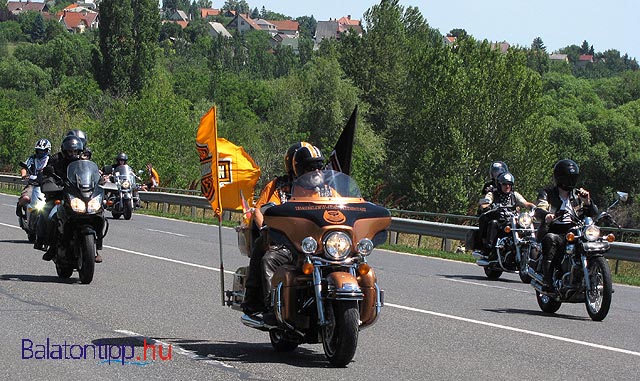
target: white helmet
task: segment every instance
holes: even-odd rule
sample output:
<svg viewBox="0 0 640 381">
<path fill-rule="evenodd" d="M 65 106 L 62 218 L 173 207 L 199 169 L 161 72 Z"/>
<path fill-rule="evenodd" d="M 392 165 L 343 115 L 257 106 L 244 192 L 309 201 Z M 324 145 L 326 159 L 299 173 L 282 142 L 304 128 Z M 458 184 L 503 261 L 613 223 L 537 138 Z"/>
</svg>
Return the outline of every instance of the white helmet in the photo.
<svg viewBox="0 0 640 381">
<path fill-rule="evenodd" d="M 51 147 L 51 144 L 49 140 L 45 139 L 39 139 L 35 145 L 35 150 L 43 150 L 50 151 Z"/>
</svg>

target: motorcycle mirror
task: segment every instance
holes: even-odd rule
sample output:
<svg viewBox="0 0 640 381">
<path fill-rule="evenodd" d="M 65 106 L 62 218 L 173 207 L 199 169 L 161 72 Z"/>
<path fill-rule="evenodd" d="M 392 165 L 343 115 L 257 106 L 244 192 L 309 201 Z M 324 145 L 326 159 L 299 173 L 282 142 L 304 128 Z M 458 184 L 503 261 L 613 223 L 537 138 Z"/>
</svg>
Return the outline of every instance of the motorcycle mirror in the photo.
<svg viewBox="0 0 640 381">
<path fill-rule="evenodd" d="M 624 192 L 617 191 L 616 194 L 617 197 L 619 201 L 626 202 L 628 199 L 628 193 Z"/>
<path fill-rule="evenodd" d="M 142 174 L 145 172 L 142 170 L 138 170 L 137 172 L 138 174 Z"/>
</svg>

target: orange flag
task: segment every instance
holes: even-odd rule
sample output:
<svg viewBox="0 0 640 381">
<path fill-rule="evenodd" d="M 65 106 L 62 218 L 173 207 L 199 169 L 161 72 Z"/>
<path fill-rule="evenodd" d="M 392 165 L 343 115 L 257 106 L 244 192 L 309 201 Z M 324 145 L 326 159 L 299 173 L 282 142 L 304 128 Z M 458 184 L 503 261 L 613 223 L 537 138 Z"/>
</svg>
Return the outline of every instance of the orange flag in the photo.
<svg viewBox="0 0 640 381">
<path fill-rule="evenodd" d="M 247 196 L 249 201 L 253 200 L 254 192 L 254 188 L 260 176 L 261 172 L 259 168 L 254 161 L 242 147 L 234 144 L 223 138 L 217 138 L 218 160 L 218 179 L 220 186 L 220 194 L 222 207 L 225 209 L 243 210 L 243 196 Z"/>
<path fill-rule="evenodd" d="M 219 182 L 217 138 L 217 127 L 216 108 L 214 105 L 201 119 L 197 132 L 196 139 L 196 148 L 200 159 L 201 175 L 201 192 L 209 201 L 215 214 L 221 218 L 222 210 Z"/>
</svg>

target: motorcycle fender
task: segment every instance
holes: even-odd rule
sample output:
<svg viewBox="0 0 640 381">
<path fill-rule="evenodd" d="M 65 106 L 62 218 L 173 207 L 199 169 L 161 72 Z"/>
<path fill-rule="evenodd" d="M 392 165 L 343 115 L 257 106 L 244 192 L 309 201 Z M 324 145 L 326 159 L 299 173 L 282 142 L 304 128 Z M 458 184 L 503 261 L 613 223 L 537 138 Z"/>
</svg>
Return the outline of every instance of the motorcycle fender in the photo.
<svg viewBox="0 0 640 381">
<path fill-rule="evenodd" d="M 607 252 L 610 248 L 610 246 L 609 242 L 583 242 L 583 248 L 586 253 L 590 254 L 603 253 Z"/>
<path fill-rule="evenodd" d="M 92 235 L 97 238 L 97 236 L 96 232 L 92 226 L 88 225 L 86 226 L 84 226 L 80 227 L 79 235 L 83 235 L 81 236 L 88 235 Z"/>
<path fill-rule="evenodd" d="M 359 275 L 357 279 L 364 296 L 363 300 L 360 303 L 360 312 L 361 328 L 362 328 L 372 325 L 377 320 L 382 302 L 379 298 L 382 295 L 378 293 L 377 279 L 373 268 L 365 275 Z"/>
<path fill-rule="evenodd" d="M 362 300 L 362 292 L 355 276 L 346 272 L 333 272 L 328 274 L 326 278 L 327 282 L 328 295 L 327 296 L 328 299 L 343 300 Z"/>
</svg>

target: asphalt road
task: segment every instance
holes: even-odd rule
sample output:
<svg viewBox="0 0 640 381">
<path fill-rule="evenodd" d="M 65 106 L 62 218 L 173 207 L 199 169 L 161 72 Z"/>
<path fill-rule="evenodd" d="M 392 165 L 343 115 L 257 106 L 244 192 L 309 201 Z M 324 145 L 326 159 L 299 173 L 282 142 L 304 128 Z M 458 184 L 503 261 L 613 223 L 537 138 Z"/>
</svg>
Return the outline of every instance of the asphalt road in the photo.
<svg viewBox="0 0 640 381">
<path fill-rule="evenodd" d="M 353 362 L 345 369 L 329 368 L 320 345 L 301 345 L 294 353 L 280 354 L 272 350 L 267 334 L 241 325 L 239 312 L 221 305 L 218 227 L 134 214 L 132 220 L 109 220 L 110 228 L 92 284 L 80 285 L 76 273 L 68 280 L 58 280 L 53 263 L 40 260 L 41 253 L 32 249 L 14 214 L 16 196 L 0 195 L 0 379 L 60 379 L 77 378 L 108 379 L 154 378 L 165 379 L 259 380 L 520 379 L 637 379 L 640 372 L 640 288 L 616 284 L 611 311 L 603 322 L 591 322 L 583 304 L 564 304 L 556 315 L 540 313 L 531 285 L 522 284 L 516 274 L 506 274 L 498 281 L 487 281 L 481 268 L 476 265 L 376 250 L 368 262 L 375 268 L 387 302 L 378 323 L 360 333 L 358 349 Z M 226 288 L 231 288 L 231 272 L 246 262 L 237 249 L 234 229 L 222 228 Z M 121 353 L 130 358 L 110 362 L 99 359 L 107 351 L 115 358 Z"/>
</svg>

